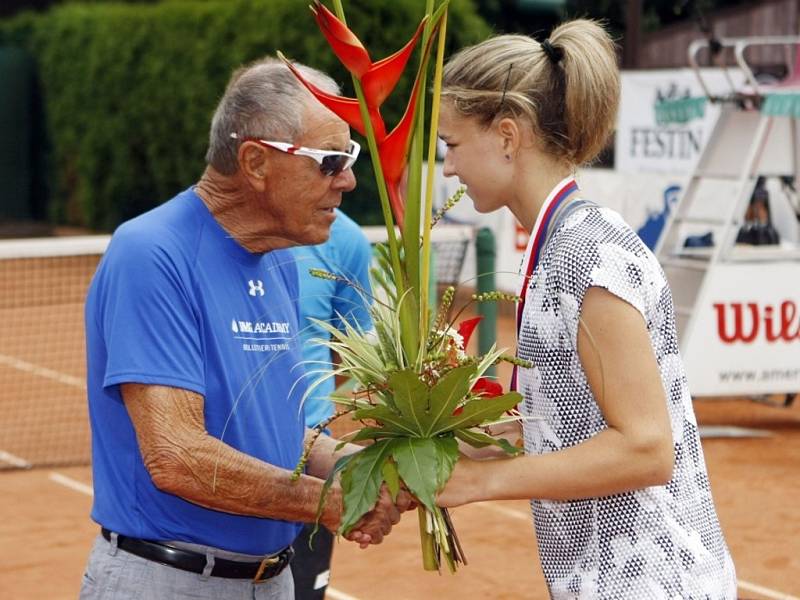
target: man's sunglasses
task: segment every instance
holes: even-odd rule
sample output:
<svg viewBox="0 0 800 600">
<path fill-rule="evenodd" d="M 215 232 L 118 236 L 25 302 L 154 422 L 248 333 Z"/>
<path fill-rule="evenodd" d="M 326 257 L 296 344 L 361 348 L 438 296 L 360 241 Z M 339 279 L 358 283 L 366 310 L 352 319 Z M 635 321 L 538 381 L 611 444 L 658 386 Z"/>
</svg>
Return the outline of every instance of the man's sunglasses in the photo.
<svg viewBox="0 0 800 600">
<path fill-rule="evenodd" d="M 352 167 L 358 157 L 360 150 L 360 145 L 355 141 L 351 139 L 349 148 L 346 152 L 330 150 L 313 149 L 282 142 L 271 141 L 255 138 L 246 138 L 242 141 L 251 141 L 263 146 L 273 148 L 289 154 L 309 157 L 317 162 L 321 173 L 327 176 L 335 176 Z M 239 139 L 237 134 L 232 133 L 231 138 Z"/>
</svg>

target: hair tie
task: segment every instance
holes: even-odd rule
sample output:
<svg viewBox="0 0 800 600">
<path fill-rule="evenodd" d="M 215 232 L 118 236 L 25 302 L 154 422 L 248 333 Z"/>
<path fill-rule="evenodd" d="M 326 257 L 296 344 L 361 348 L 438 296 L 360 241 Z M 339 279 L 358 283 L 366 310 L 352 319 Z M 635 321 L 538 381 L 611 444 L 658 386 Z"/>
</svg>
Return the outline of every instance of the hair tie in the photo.
<svg viewBox="0 0 800 600">
<path fill-rule="evenodd" d="M 540 43 L 542 49 L 550 61 L 556 66 L 563 58 L 564 54 L 563 48 L 555 47 L 550 43 L 549 39 L 548 39 Z"/>
</svg>

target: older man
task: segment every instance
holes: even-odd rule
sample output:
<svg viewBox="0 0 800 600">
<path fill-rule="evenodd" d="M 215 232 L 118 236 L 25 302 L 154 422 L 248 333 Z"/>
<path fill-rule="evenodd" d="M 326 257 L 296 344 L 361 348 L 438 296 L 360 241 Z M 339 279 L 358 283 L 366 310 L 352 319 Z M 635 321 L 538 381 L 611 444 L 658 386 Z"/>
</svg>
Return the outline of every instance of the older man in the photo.
<svg viewBox="0 0 800 600">
<path fill-rule="evenodd" d="M 333 439 L 319 441 L 302 478 L 292 483 L 290 476 L 300 457 L 306 431 L 299 402 L 303 389 L 298 332 L 297 271 L 287 247 L 326 241 L 343 193 L 356 186 L 351 167 L 359 152 L 346 124 L 311 97 L 283 64 L 270 58 L 235 73 L 213 117 L 206 171 L 198 183 L 161 206 L 126 223 L 117 230 L 93 280 L 86 303 L 89 405 L 92 430 L 95 497 L 92 518 L 101 525 L 84 577 L 81 598 L 293 598 L 292 579 L 287 566 L 300 522 L 314 521 L 323 482 L 336 460 Z M 363 545 L 379 542 L 399 518 L 399 509 L 385 495 L 349 538 Z M 322 510 L 322 525 L 335 531 L 341 516 L 341 494 L 335 485 Z M 336 86 L 325 74 L 300 66 L 305 76 L 335 94 Z"/>
</svg>

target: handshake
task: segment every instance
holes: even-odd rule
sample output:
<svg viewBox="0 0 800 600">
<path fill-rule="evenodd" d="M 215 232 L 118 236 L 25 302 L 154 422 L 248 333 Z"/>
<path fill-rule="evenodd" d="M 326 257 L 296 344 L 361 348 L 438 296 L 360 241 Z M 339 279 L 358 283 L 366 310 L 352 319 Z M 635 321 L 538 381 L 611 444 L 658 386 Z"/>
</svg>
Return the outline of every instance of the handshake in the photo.
<svg viewBox="0 0 800 600">
<path fill-rule="evenodd" d="M 363 549 L 371 545 L 376 545 L 382 543 L 383 539 L 400 520 L 401 514 L 416 507 L 417 503 L 415 499 L 406 489 L 402 489 L 398 492 L 396 500 L 392 500 L 391 494 L 385 484 L 383 484 L 377 501 L 371 510 L 362 517 L 343 537 L 358 544 Z M 341 520 L 343 505 L 340 490 L 332 488 L 328 504 L 333 510 L 327 511 L 331 516 L 322 520 L 322 524 L 336 535 Z"/>
</svg>

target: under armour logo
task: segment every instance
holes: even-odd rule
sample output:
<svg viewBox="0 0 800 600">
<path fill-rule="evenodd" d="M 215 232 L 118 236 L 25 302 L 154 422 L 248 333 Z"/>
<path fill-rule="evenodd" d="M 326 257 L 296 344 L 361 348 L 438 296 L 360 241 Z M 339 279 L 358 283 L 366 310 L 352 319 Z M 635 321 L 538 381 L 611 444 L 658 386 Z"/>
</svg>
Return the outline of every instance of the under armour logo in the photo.
<svg viewBox="0 0 800 600">
<path fill-rule="evenodd" d="M 264 293 L 263 282 L 260 280 L 248 280 L 249 288 L 249 295 L 254 296 L 258 295 L 259 296 L 264 296 L 265 292 Z"/>
</svg>

